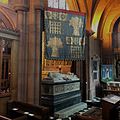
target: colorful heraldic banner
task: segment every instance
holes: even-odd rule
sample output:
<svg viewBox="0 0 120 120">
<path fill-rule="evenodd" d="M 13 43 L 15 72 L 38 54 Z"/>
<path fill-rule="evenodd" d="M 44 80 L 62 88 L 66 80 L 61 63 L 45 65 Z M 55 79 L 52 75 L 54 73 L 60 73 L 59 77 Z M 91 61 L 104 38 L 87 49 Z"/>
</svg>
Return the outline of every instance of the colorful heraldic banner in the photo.
<svg viewBox="0 0 120 120">
<path fill-rule="evenodd" d="M 45 55 L 46 59 L 50 59 L 67 60 L 80 60 L 84 58 L 85 50 L 85 14 L 76 12 L 65 11 L 56 9 L 47 9 L 49 10 L 45 10 L 45 24 L 46 42 L 45 46 L 46 50 L 45 51 Z"/>
<path fill-rule="evenodd" d="M 111 65 L 102 65 L 101 68 L 101 80 L 106 83 L 109 81 L 112 81 L 113 79 L 113 66 Z"/>
</svg>

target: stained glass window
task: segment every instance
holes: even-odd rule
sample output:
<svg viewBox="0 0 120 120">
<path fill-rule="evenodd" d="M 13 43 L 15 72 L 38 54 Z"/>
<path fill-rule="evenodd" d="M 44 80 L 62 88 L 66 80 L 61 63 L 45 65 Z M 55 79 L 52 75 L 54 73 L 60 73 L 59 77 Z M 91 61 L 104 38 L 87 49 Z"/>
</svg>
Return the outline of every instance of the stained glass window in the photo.
<svg viewBox="0 0 120 120">
<path fill-rule="evenodd" d="M 48 0 L 48 7 L 53 8 L 65 9 L 68 10 L 68 6 L 66 2 L 66 0 Z"/>
<path fill-rule="evenodd" d="M 60 0 L 54 0 L 54 8 L 60 8 L 58 7 L 59 1 Z"/>
<path fill-rule="evenodd" d="M 52 0 L 48 0 L 48 7 L 53 8 L 54 8 L 54 1 Z"/>
<path fill-rule="evenodd" d="M 113 79 L 113 66 L 111 65 L 102 65 L 101 68 L 101 80 L 104 82 L 112 81 Z"/>
<path fill-rule="evenodd" d="M 8 0 L 0 0 L 0 3 L 7 4 L 8 4 Z"/>
</svg>

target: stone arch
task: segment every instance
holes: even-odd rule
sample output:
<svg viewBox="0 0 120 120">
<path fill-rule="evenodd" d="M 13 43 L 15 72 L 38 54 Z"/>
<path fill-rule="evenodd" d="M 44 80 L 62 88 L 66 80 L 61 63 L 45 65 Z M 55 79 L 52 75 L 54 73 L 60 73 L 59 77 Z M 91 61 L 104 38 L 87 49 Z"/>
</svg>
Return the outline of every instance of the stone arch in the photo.
<svg viewBox="0 0 120 120">
<path fill-rule="evenodd" d="M 11 10 L 10 13 L 12 11 L 13 14 L 9 13 L 9 11 L 7 10 L 5 10 L 9 8 L 4 9 L 6 8 L 2 9 L 4 8 L 1 6 L 0 7 L 0 18 L 4 23 L 6 27 L 6 28 L 11 29 L 15 29 L 16 27 L 16 21 L 13 20 L 17 17 L 15 15 L 12 19 L 11 14 L 12 16 L 16 13 L 15 12 Z"/>
<path fill-rule="evenodd" d="M 107 13 L 107 16 L 105 20 L 104 24 L 103 24 L 101 29 L 99 29 L 99 33 L 101 33 L 100 36 L 101 39 L 102 37 L 103 41 L 103 47 L 109 49 L 107 48 L 112 48 L 112 33 L 113 27 L 116 21 L 120 16 L 119 9 L 120 6 L 119 5 L 117 9 L 119 10 L 112 10 L 111 13 L 110 11 L 108 15 Z"/>
<path fill-rule="evenodd" d="M 107 5 L 108 5 L 110 0 L 107 1 L 107 2 L 104 0 L 100 0 L 97 5 L 94 11 L 94 16 L 93 14 L 91 26 L 92 28 L 91 29 L 95 32 L 94 36 L 97 37 L 99 28 L 100 20 L 101 22 L 101 17 L 103 14 L 105 10 Z"/>
<path fill-rule="evenodd" d="M 91 26 L 92 28 L 91 29 L 95 32 L 94 36 L 98 38 L 103 40 L 103 48 L 107 49 L 111 49 L 112 47 L 112 30 L 114 25 L 116 21 L 120 16 L 119 10 L 120 4 L 117 4 L 120 2 L 114 2 L 114 4 L 112 0 L 104 1 L 106 0 L 100 0 L 98 4 L 96 6 L 93 13 L 91 24 L 93 26 Z"/>
<path fill-rule="evenodd" d="M 111 33 L 110 38 L 111 44 L 112 42 L 112 33 L 115 22 L 117 21 L 120 16 L 120 13 L 116 15 L 116 16 L 111 23 L 111 25 L 109 31 Z M 112 48 L 112 43 L 111 46 Z"/>
</svg>

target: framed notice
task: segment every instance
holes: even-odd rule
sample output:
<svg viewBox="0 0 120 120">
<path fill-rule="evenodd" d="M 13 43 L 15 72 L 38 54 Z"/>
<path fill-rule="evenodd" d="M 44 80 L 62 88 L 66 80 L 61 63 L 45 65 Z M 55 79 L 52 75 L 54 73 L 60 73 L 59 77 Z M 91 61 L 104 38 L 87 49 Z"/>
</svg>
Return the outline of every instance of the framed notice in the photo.
<svg viewBox="0 0 120 120">
<path fill-rule="evenodd" d="M 96 80 L 98 79 L 98 60 L 92 60 L 92 67 L 93 79 Z"/>
<path fill-rule="evenodd" d="M 45 33 L 46 33 L 45 54 L 46 59 L 50 59 L 67 60 L 79 60 L 84 58 L 85 48 L 85 14 L 77 12 L 68 11 L 56 9 L 50 9 L 50 8 L 46 10 L 45 11 L 44 15 L 45 19 Z"/>
</svg>

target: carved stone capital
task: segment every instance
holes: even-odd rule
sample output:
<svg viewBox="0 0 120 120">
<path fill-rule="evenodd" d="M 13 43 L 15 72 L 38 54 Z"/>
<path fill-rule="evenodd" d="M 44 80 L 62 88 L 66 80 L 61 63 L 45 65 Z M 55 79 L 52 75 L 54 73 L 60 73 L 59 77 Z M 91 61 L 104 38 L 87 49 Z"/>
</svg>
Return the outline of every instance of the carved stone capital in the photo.
<svg viewBox="0 0 120 120">
<path fill-rule="evenodd" d="M 43 10 L 43 6 L 37 5 L 35 5 L 34 9 L 35 7 L 35 10 Z"/>
<path fill-rule="evenodd" d="M 14 8 L 16 12 L 19 11 L 26 11 L 26 13 L 29 9 L 29 6 L 27 5 L 20 4 L 16 4 L 14 7 Z"/>
</svg>

